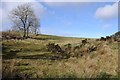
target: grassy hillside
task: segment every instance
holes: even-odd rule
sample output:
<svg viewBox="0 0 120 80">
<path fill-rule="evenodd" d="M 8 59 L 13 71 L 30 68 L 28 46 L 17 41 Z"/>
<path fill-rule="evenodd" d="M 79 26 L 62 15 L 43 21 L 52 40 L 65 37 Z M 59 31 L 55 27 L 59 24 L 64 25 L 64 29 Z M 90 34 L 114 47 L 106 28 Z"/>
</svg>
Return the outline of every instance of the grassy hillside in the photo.
<svg viewBox="0 0 120 80">
<path fill-rule="evenodd" d="M 110 43 L 106 41 L 97 41 L 94 39 L 88 39 L 88 42 L 97 46 L 97 50 L 90 52 L 86 55 L 79 57 L 71 57 L 67 59 L 51 59 L 50 57 L 55 55 L 57 55 L 48 51 L 46 46 L 48 43 L 52 43 L 59 44 L 61 48 L 62 47 L 67 44 L 70 43 L 73 47 L 79 45 L 83 39 L 81 38 L 62 37 L 56 36 L 44 35 L 40 35 L 36 36 L 34 35 L 33 34 L 32 39 L 18 40 L 4 40 L 0 43 L 2 43 L 2 51 L 3 59 L 2 63 L 3 73 L 3 77 L 13 77 L 36 78 L 98 78 L 104 78 L 102 77 L 112 78 L 117 77 L 118 67 L 118 44 L 119 43 L 115 42 Z"/>
</svg>

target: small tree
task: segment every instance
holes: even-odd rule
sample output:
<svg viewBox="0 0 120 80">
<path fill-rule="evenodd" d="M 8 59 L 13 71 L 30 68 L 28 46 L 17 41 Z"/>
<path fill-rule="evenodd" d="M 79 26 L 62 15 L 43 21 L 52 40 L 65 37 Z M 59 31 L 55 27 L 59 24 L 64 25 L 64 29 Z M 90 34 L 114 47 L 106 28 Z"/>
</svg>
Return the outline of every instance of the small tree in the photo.
<svg viewBox="0 0 120 80">
<path fill-rule="evenodd" d="M 38 31 L 40 26 L 39 19 L 35 17 L 31 19 L 30 19 L 29 23 L 30 21 L 29 28 L 26 30 L 31 31 L 31 33 L 37 34 Z M 34 14 L 34 16 L 35 16 L 35 15 Z M 28 30 L 29 29 L 31 30 Z M 28 33 L 27 34 L 28 36 Z"/>
<path fill-rule="evenodd" d="M 31 4 L 23 4 L 18 6 L 12 10 L 10 16 L 12 21 L 14 25 L 14 29 L 15 28 L 20 31 L 23 31 L 23 37 L 24 37 L 28 36 L 30 29 L 38 29 L 39 25 L 39 23 L 38 19 L 35 14 L 33 8 L 32 9 Z"/>
</svg>

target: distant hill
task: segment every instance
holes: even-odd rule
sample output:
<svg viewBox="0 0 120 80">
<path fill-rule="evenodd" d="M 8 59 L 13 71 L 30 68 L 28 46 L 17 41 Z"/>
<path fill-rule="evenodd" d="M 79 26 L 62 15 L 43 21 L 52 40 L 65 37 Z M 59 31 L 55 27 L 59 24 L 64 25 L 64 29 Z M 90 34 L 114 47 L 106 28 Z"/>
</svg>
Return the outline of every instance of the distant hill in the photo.
<svg viewBox="0 0 120 80">
<path fill-rule="evenodd" d="M 110 36 L 116 40 L 120 41 L 120 31 L 119 31 L 114 34 Z"/>
</svg>

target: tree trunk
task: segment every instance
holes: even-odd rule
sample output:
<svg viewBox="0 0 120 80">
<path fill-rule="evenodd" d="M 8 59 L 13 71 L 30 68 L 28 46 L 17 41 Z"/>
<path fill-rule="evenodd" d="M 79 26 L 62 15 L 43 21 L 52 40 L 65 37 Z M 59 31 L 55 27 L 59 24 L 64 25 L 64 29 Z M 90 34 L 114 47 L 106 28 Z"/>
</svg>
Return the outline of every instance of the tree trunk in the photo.
<svg viewBox="0 0 120 80">
<path fill-rule="evenodd" d="M 36 30 L 37 31 L 35 28 L 35 35 L 37 34 Z"/>
<path fill-rule="evenodd" d="M 29 34 L 30 22 L 27 28 L 27 38 Z"/>
<path fill-rule="evenodd" d="M 26 29 L 24 29 L 24 34 L 23 36 L 25 39 L 26 35 Z"/>
<path fill-rule="evenodd" d="M 27 36 L 28 38 L 29 30 L 29 29 L 27 29 Z"/>
</svg>

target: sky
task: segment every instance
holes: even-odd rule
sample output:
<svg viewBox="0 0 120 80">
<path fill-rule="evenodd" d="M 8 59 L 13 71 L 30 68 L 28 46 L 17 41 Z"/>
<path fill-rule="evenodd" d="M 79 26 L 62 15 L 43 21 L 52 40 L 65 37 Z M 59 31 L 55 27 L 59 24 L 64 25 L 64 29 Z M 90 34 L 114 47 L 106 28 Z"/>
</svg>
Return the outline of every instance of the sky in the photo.
<svg viewBox="0 0 120 80">
<path fill-rule="evenodd" d="M 40 32 L 43 34 L 56 35 L 60 36 L 75 37 L 79 37 L 96 38 L 100 38 L 102 35 L 103 37 L 106 36 L 111 35 L 118 31 L 118 6 L 117 2 L 97 2 L 91 1 L 91 2 L 87 0 L 83 2 L 78 2 L 78 0 L 77 0 L 73 2 L 72 0 L 68 2 L 69 1 L 64 2 L 60 2 L 60 0 L 58 0 L 55 2 L 52 0 L 40 0 L 42 1 L 34 0 L 28 0 L 21 2 L 15 2 L 14 0 L 11 2 L 10 2 L 7 0 L 2 0 L 2 6 L 0 2 L 0 16 L 2 16 L 2 18 L 0 21 L 2 24 L 2 29 L 3 31 L 11 29 L 12 24 L 11 23 L 8 16 L 9 12 L 17 6 L 23 4 L 27 2 L 31 2 L 36 14 L 39 19 L 40 17 L 40 24 L 41 24 L 40 28 Z"/>
</svg>

